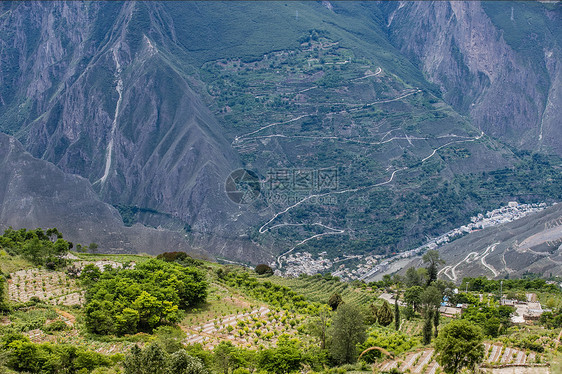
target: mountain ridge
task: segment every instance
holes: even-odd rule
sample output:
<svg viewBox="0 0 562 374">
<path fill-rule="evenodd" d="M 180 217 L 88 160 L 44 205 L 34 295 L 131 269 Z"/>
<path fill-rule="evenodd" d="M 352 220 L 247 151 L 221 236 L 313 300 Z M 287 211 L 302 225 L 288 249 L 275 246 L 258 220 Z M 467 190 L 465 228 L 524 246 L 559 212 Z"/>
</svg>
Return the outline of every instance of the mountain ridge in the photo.
<svg viewBox="0 0 562 374">
<path fill-rule="evenodd" d="M 560 96 L 556 84 L 560 79 L 559 39 L 548 40 L 560 7 L 511 4 L 515 20 L 528 13 L 533 21 L 518 34 L 505 20 L 505 9 L 478 3 L 331 3 L 235 3 L 55 2 L 51 3 L 4 3 L 0 9 L 0 62 L 0 129 L 17 137 L 34 156 L 52 162 L 65 172 L 85 177 L 105 202 L 119 207 L 121 214 L 136 209 L 145 213 L 130 216 L 133 222 L 176 230 L 196 247 L 233 260 L 269 262 L 291 248 L 314 252 L 327 245 L 333 251 L 392 253 L 418 245 L 424 237 L 446 231 L 476 212 L 498 206 L 513 196 L 487 197 L 483 194 L 463 196 L 467 185 L 485 186 L 485 173 L 515 168 L 525 160 L 520 151 L 558 152 Z M 265 186 L 272 171 L 310 169 L 315 171 L 337 167 L 339 171 L 338 201 L 332 205 L 302 204 L 279 219 L 283 228 L 261 233 L 259 227 L 290 205 L 276 198 L 270 189 L 251 205 L 236 205 L 223 191 L 229 173 L 240 168 L 254 169 Z M 527 69 L 536 57 L 525 55 L 522 47 L 537 30 L 541 32 L 537 45 L 553 53 L 536 58 L 545 67 Z M 534 201 L 559 199 L 559 193 L 546 182 L 539 192 L 527 187 L 511 192 Z M 285 200 L 296 202 L 327 191 L 289 192 Z M 322 235 L 320 223 L 345 235 Z M 391 174 L 399 177 L 385 184 Z M 511 110 L 516 116 L 504 120 Z"/>
</svg>

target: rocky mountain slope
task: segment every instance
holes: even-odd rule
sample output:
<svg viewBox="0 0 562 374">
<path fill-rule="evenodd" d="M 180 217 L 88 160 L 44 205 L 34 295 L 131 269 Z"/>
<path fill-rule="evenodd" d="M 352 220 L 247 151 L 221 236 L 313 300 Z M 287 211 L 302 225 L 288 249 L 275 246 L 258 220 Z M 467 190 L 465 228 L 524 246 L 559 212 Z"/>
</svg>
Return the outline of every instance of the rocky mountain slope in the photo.
<svg viewBox="0 0 562 374">
<path fill-rule="evenodd" d="M 460 280 L 464 277 L 481 275 L 493 278 L 515 277 L 530 273 L 540 274 L 544 276 L 562 276 L 562 204 L 557 204 L 549 209 L 507 224 L 487 229 L 469 235 L 444 246 L 439 252 L 446 261 L 446 266 L 440 271 L 440 275 L 446 279 L 455 281 Z"/>
<path fill-rule="evenodd" d="M 17 2 L 0 4 L 0 131 L 14 135 L 34 157 L 53 163 L 64 173 L 81 175 L 103 202 L 118 207 L 123 221 L 170 229 L 185 237 L 193 248 L 206 249 L 221 257 L 245 261 L 272 261 L 279 254 L 297 250 L 361 253 L 389 253 L 409 248 L 464 221 L 469 216 L 514 198 L 553 202 L 561 195 L 552 178 L 539 185 L 525 185 L 517 168 L 527 157 L 521 150 L 562 153 L 557 140 L 560 134 L 560 75 L 559 4 L 509 4 L 500 7 L 477 2 L 395 3 L 264 2 L 238 3 L 202 2 Z M 262 183 L 261 195 L 250 204 L 235 204 L 224 191 L 228 174 L 242 167 L 253 170 Z M 500 169 L 513 176 L 517 188 L 502 196 L 494 195 L 487 173 Z M 319 176 L 334 171 L 337 184 L 318 184 Z M 555 173 L 556 159 L 542 159 L 546 176 Z M 2 224 L 16 222 L 18 217 L 5 214 Z M 506 21 L 506 9 L 516 25 L 530 25 L 520 28 Z M 297 174 L 306 178 L 295 184 Z"/>
<path fill-rule="evenodd" d="M 455 107 L 459 112 L 470 116 L 474 124 L 489 134 L 500 138 L 518 147 L 562 153 L 562 146 L 559 141 L 562 129 L 559 125 L 562 121 L 560 110 L 562 103 L 560 84 L 562 78 L 561 53 L 561 3 L 518 2 L 506 4 L 490 2 L 394 2 L 386 5 L 388 26 L 391 38 L 398 47 L 414 59 L 430 80 L 440 86 L 445 100 Z"/>
<path fill-rule="evenodd" d="M 49 162 L 35 158 L 23 149 L 22 145 L 14 138 L 0 133 L 0 228 L 5 229 L 8 225 L 14 228 L 43 227 L 56 227 L 60 230 L 64 230 L 66 240 L 87 245 L 95 241 L 102 249 L 117 253 L 156 253 L 162 248 L 187 251 L 197 257 L 212 258 L 209 254 L 203 251 L 195 250 L 186 240 L 182 234 L 162 229 L 157 230 L 140 225 L 125 227 L 117 210 L 111 206 L 101 201 L 87 180 L 79 176 L 65 173 Z"/>
</svg>

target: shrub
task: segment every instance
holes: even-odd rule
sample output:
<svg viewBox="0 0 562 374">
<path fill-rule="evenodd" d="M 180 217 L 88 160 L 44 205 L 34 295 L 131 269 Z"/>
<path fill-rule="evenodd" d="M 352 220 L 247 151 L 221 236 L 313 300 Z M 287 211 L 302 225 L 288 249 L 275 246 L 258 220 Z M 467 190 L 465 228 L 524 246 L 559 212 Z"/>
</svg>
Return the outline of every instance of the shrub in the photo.
<svg viewBox="0 0 562 374">
<path fill-rule="evenodd" d="M 260 264 L 255 267 L 255 272 L 260 275 L 265 275 L 267 274 L 272 275 L 273 273 L 273 269 L 269 266 L 265 264 Z"/>
<path fill-rule="evenodd" d="M 68 326 L 67 325 L 64 321 L 60 320 L 56 320 L 44 326 L 43 325 L 42 330 L 47 333 L 57 331 L 62 331 L 66 330 Z"/>
</svg>

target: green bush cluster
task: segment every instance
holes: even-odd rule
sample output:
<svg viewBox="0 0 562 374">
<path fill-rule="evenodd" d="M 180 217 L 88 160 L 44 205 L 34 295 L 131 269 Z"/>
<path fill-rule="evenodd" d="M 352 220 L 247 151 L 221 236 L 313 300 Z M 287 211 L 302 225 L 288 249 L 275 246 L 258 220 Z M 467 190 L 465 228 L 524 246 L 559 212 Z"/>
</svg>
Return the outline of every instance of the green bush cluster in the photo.
<svg viewBox="0 0 562 374">
<path fill-rule="evenodd" d="M 197 304 L 205 301 L 207 294 L 207 285 L 204 274 L 195 268 L 183 266 L 158 260 L 151 260 L 137 266 L 135 269 L 124 269 L 101 272 L 93 266 L 87 266 L 82 273 L 81 277 L 87 287 L 86 295 L 85 316 L 86 326 L 90 332 L 98 334 L 133 334 L 139 331 L 150 331 L 159 325 L 178 322 L 180 317 L 179 310 L 185 310 Z"/>
<path fill-rule="evenodd" d="M 469 291 L 486 292 L 498 292 L 501 286 L 504 291 L 511 290 L 528 290 L 543 291 L 553 293 L 561 293 L 560 288 L 554 284 L 549 284 L 546 280 L 538 278 L 532 278 L 510 279 L 498 280 L 488 279 L 485 277 L 478 277 L 474 278 L 468 277 L 469 278 L 464 278 L 460 288 L 463 289 L 468 288 Z"/>
<path fill-rule="evenodd" d="M 105 366 L 111 366 L 113 363 L 110 358 L 99 353 L 71 345 L 63 344 L 52 344 L 48 343 L 40 344 L 32 343 L 26 336 L 18 334 L 9 334 L 2 337 L 0 345 L 0 351 L 3 351 L 6 356 L 6 366 L 11 369 L 19 372 L 42 373 L 46 374 L 55 373 L 87 373 L 98 367 Z"/>
<path fill-rule="evenodd" d="M 551 311 L 543 313 L 540 318 L 540 323 L 547 327 L 551 329 L 560 328 L 562 327 L 562 309 L 558 309 L 558 310 Z"/>
<path fill-rule="evenodd" d="M 210 366 L 214 368 L 215 372 L 223 373 L 232 372 L 230 373 L 242 374 L 251 373 L 248 368 L 252 368 L 254 373 L 289 373 L 300 372 L 305 366 L 317 370 L 321 370 L 330 363 L 327 352 L 316 347 L 307 347 L 298 339 L 284 334 L 279 337 L 276 347 L 266 348 L 261 347 L 257 350 L 238 348 L 228 341 L 223 341 L 216 346 L 211 355 L 206 355 L 206 363 Z M 195 355 L 198 347 L 188 347 L 188 352 Z"/>
<path fill-rule="evenodd" d="M 62 234 L 55 228 L 44 230 L 40 228 L 33 230 L 21 229 L 15 230 L 9 227 L 0 238 L 0 248 L 5 249 L 9 255 L 20 255 L 27 259 L 36 265 L 41 265 L 51 269 L 55 269 L 66 265 L 66 260 L 60 257 L 64 255 L 74 246 L 71 242 L 64 240 Z"/>
<path fill-rule="evenodd" d="M 495 338 L 502 334 L 504 334 L 511 325 L 510 315 L 516 310 L 512 307 L 503 305 L 501 306 L 489 306 L 478 303 L 474 305 L 472 305 L 463 311 L 462 318 L 472 322 L 481 327 L 485 335 Z"/>
<path fill-rule="evenodd" d="M 274 273 L 272 268 L 266 264 L 260 264 L 255 267 L 255 272 L 259 275 L 271 275 Z"/>
<path fill-rule="evenodd" d="M 389 328 L 377 328 L 379 329 L 374 329 L 369 332 L 367 339 L 360 347 L 360 351 L 363 351 L 368 348 L 373 347 L 380 347 L 390 352 L 396 356 L 408 351 L 421 344 L 419 337 L 409 335 L 399 331 L 395 331 Z M 379 350 L 373 350 L 364 354 L 362 359 L 368 362 L 374 362 L 383 355 Z"/>
<path fill-rule="evenodd" d="M 179 252 L 165 252 L 156 256 L 156 258 L 168 262 L 176 262 L 183 265 L 190 266 L 200 266 L 204 263 L 202 261 L 195 259 L 188 255 L 184 252 Z"/>
<path fill-rule="evenodd" d="M 34 300 L 26 303 L 18 305 L 15 305 L 10 315 L 10 324 L 0 326 L 0 334 L 21 333 L 37 329 L 44 329 L 47 319 L 53 319 L 57 318 L 57 314 L 50 308 L 40 303 L 35 304 Z"/>
<path fill-rule="evenodd" d="M 125 358 L 124 363 L 124 374 L 207 374 L 208 372 L 201 360 L 188 354 L 182 347 L 171 354 L 165 350 L 159 343 L 155 342 L 142 349 L 135 345 L 130 352 Z"/>
</svg>

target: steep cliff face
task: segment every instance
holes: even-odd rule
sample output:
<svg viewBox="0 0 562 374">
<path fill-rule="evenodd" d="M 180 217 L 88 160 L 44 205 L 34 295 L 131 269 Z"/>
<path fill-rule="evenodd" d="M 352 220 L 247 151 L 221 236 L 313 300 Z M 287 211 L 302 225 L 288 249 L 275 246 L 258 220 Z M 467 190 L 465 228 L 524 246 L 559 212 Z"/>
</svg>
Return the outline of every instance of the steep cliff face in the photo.
<svg viewBox="0 0 562 374">
<path fill-rule="evenodd" d="M 193 245 L 187 241 L 183 234 L 162 229 L 157 230 L 139 225 L 125 227 L 117 210 L 111 206 L 101 201 L 87 180 L 79 176 L 66 174 L 50 162 L 34 158 L 15 138 L 0 133 L 0 230 L 9 227 L 19 228 L 56 227 L 64 233 L 66 238 L 76 243 L 88 244 L 92 242 L 98 243 L 101 251 L 123 253 L 143 252 L 156 254 L 164 249 L 186 251 L 197 257 L 212 258 L 205 250 L 195 249 Z"/>
<path fill-rule="evenodd" d="M 169 214 L 189 224 L 193 229 L 205 232 L 211 223 L 215 232 L 234 206 L 228 202 L 220 186 L 230 172 L 239 165 L 238 158 L 222 135 L 214 118 L 191 87 L 190 77 L 185 70 L 190 68 L 165 48 L 174 44 L 169 35 L 174 33 L 167 16 L 156 3 L 109 3 L 63 2 L 54 4 L 32 3 L 4 5 L 1 27 L 3 34 L 11 31 L 17 34 L 5 42 L 1 51 L 4 60 L 13 62 L 14 66 L 2 66 L 0 80 L 8 87 L 0 98 L 3 103 L 1 117 L 3 130 L 14 133 L 34 156 L 53 162 L 64 171 L 85 176 L 105 200 L 114 204 L 135 205 Z"/>
<path fill-rule="evenodd" d="M 554 124 L 562 122 L 561 114 L 552 109 L 561 105 L 559 90 L 560 70 L 560 26 L 561 9 L 559 4 L 515 3 L 510 6 L 475 2 L 439 2 L 403 2 L 385 5 L 388 29 L 392 41 L 404 52 L 413 58 L 431 81 L 437 83 L 442 89 L 443 97 L 459 111 L 470 116 L 473 123 L 490 135 L 501 138 L 516 146 L 528 149 L 555 152 L 562 155 L 562 146 L 559 141 L 562 129 Z"/>
</svg>

